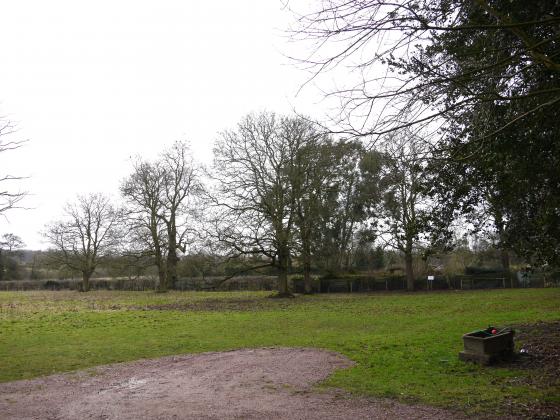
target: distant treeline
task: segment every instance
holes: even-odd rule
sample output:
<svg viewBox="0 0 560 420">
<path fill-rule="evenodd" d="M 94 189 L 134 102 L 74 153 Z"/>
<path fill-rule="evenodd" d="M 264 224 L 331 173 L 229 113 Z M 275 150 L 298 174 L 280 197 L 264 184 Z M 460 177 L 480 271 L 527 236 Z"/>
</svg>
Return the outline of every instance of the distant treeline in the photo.
<svg viewBox="0 0 560 420">
<path fill-rule="evenodd" d="M 48 251 L 19 250 L 11 252 L 4 252 L 0 257 L 0 281 L 19 280 L 40 280 L 51 279 L 62 280 L 81 279 L 81 273 L 62 265 L 53 264 Z M 311 265 L 311 271 L 314 276 L 331 277 L 339 277 L 346 274 L 385 271 L 390 274 L 398 274 L 404 272 L 404 260 L 398 252 L 384 250 L 380 247 L 363 244 L 353 249 L 347 260 L 347 266 L 337 268 L 327 260 L 315 257 Z M 442 256 L 433 256 L 428 259 L 416 258 L 413 264 L 419 277 L 437 272 L 449 275 L 475 274 L 485 271 L 493 272 L 501 270 L 498 252 L 488 244 L 474 251 L 466 248 L 459 248 L 453 252 Z M 263 262 L 262 258 L 246 258 L 238 260 L 228 260 L 216 255 L 198 253 L 181 256 L 177 268 L 179 278 L 220 277 L 233 276 L 247 268 Z M 122 278 L 133 279 L 139 277 L 158 276 L 155 267 L 141 260 L 124 256 L 107 257 L 97 268 L 92 278 Z M 275 276 L 277 272 L 274 266 L 261 268 L 254 271 L 259 275 Z M 301 268 L 297 260 L 291 260 L 290 271 L 292 275 L 301 274 Z"/>
</svg>

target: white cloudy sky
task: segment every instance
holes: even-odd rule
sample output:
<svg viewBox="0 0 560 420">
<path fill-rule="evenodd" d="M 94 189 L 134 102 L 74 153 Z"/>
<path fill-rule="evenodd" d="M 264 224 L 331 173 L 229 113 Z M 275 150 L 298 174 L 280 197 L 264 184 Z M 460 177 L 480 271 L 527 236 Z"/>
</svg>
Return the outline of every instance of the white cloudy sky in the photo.
<svg viewBox="0 0 560 420">
<path fill-rule="evenodd" d="M 165 146 L 178 139 L 190 139 L 195 154 L 201 161 L 210 162 L 212 144 L 217 132 L 232 126 L 247 112 L 265 109 L 288 113 L 293 108 L 319 119 L 322 112 L 319 93 L 308 90 L 296 97 L 296 92 L 308 76 L 293 66 L 283 53 L 294 53 L 293 46 L 287 44 L 285 29 L 293 18 L 279 0 L 252 0 L 199 2 L 181 1 L 20 1 L 0 2 L 0 113 L 18 124 L 17 138 L 30 140 L 22 149 L 0 154 L 0 174 L 11 173 L 30 177 L 20 185 L 31 193 L 24 204 L 31 209 L 10 211 L 7 219 L 0 219 L 0 233 L 12 232 L 21 236 L 30 248 L 45 248 L 40 233 L 46 223 L 59 215 L 63 204 L 79 193 L 103 191 L 118 197 L 118 184 L 129 171 L 131 156 L 153 157 Z"/>
</svg>

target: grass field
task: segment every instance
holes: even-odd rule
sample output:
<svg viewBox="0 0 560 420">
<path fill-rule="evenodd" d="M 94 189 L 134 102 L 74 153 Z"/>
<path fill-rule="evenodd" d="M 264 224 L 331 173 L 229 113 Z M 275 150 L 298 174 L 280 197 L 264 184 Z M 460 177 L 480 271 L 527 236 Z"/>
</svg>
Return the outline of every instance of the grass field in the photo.
<svg viewBox="0 0 560 420">
<path fill-rule="evenodd" d="M 146 292 L 114 292 L 102 291 L 83 294 L 76 292 L 0 292 L 0 381 L 8 381 L 105 364 L 173 354 L 271 346 L 305 346 L 331 349 L 342 353 L 357 362 L 356 367 L 335 373 L 324 385 L 341 388 L 360 394 L 387 397 L 461 409 L 467 412 L 500 412 L 501 407 L 538 400 L 560 403 L 560 390 L 526 385 L 523 379 L 530 372 L 503 367 L 483 368 L 458 361 L 457 354 L 462 348 L 461 334 L 489 325 L 508 325 L 560 319 L 560 289 L 521 289 L 460 292 L 404 293 L 300 296 L 290 300 L 267 299 L 268 293 L 254 292 L 172 292 L 165 294 Z"/>
</svg>

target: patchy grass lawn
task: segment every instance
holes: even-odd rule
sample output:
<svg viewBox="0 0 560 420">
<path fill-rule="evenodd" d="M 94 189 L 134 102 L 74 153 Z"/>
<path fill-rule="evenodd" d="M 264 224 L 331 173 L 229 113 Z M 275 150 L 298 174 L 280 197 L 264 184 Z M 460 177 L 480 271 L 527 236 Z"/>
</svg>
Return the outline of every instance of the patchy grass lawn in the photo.
<svg viewBox="0 0 560 420">
<path fill-rule="evenodd" d="M 461 409 L 469 413 L 505 413 L 538 401 L 555 405 L 560 404 L 560 388 L 554 383 L 537 387 L 523 380 L 529 373 L 526 369 L 507 367 L 484 368 L 460 362 L 456 356 L 462 348 L 461 334 L 489 325 L 512 325 L 560 319 L 560 289 L 522 289 L 460 292 L 347 294 L 299 296 L 295 299 L 266 299 L 266 292 L 173 292 L 169 293 L 98 291 L 85 294 L 74 292 L 0 292 L 0 381 L 8 381 L 105 364 L 174 354 L 224 350 L 247 347 L 284 346 L 321 347 L 341 352 L 358 363 L 356 367 L 335 373 L 324 385 L 337 387 L 361 394 L 387 397 Z"/>
</svg>

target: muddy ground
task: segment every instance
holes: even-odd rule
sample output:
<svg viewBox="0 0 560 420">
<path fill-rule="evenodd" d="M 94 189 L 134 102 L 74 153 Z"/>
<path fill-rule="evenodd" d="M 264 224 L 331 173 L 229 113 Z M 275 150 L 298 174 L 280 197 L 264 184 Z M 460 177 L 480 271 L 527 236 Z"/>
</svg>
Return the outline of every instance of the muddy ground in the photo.
<svg viewBox="0 0 560 420">
<path fill-rule="evenodd" d="M 522 384 L 530 388 L 545 389 L 550 389 L 550 395 L 558 397 L 560 393 L 560 321 L 552 322 L 539 322 L 532 324 L 520 324 L 513 327 L 516 332 L 515 340 L 516 344 L 516 355 L 513 360 L 502 364 L 501 366 L 523 370 L 525 375 L 512 379 L 517 385 Z M 556 401 L 534 401 L 527 404 L 513 404 L 503 410 L 514 415 L 537 419 L 560 419 L 560 403 Z"/>
<path fill-rule="evenodd" d="M 358 419 L 362 418 L 437 419 L 461 418 L 457 413 L 420 405 L 407 405 L 387 400 L 373 400 L 353 398 L 342 392 L 333 391 L 321 392 L 313 387 L 336 370 L 350 367 L 352 362 L 338 353 L 314 349 L 281 348 L 277 349 L 258 349 L 168 357 L 104 366 L 84 371 L 0 384 L 0 418 L 5 419 L 224 419 Z"/>
</svg>

